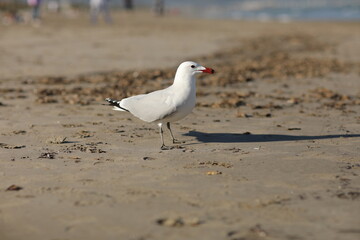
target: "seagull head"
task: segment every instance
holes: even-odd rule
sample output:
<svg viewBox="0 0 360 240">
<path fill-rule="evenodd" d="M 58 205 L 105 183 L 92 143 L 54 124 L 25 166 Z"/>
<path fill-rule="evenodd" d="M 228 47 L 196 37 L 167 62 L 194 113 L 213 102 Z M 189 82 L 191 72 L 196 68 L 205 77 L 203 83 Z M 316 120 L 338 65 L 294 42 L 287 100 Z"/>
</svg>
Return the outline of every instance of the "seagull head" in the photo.
<svg viewBox="0 0 360 240">
<path fill-rule="evenodd" d="M 204 67 L 199 64 L 195 62 L 190 61 L 186 61 L 179 65 L 178 71 L 182 71 L 190 74 L 193 75 L 200 73 L 206 73 L 213 74 L 216 72 L 211 68 Z"/>
</svg>

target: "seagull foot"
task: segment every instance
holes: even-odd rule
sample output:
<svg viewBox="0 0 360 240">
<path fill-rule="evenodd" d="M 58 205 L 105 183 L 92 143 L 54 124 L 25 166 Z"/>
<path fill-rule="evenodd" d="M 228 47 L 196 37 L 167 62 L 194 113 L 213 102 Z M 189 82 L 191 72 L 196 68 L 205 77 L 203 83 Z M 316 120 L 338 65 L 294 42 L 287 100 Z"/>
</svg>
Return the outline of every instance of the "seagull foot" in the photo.
<svg viewBox="0 0 360 240">
<path fill-rule="evenodd" d="M 161 150 L 171 150 L 174 148 L 169 146 L 163 145 L 162 145 L 161 148 Z"/>
</svg>

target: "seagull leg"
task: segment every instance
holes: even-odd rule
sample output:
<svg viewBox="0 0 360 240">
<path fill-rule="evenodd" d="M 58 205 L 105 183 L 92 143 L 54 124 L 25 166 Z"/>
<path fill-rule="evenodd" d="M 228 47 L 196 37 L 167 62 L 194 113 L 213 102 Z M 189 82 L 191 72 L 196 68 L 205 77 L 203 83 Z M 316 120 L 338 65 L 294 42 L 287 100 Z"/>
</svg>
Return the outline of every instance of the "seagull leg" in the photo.
<svg viewBox="0 0 360 240">
<path fill-rule="evenodd" d="M 173 134 L 171 129 L 170 122 L 167 122 L 167 128 L 169 129 L 170 133 L 171 136 L 174 144 L 177 144 L 184 143 L 174 138 Z"/>
<path fill-rule="evenodd" d="M 159 127 L 161 140 L 162 144 L 161 146 L 161 150 L 169 150 L 169 147 L 168 147 L 164 144 L 163 135 L 162 123 L 159 123 L 158 125 Z"/>
</svg>

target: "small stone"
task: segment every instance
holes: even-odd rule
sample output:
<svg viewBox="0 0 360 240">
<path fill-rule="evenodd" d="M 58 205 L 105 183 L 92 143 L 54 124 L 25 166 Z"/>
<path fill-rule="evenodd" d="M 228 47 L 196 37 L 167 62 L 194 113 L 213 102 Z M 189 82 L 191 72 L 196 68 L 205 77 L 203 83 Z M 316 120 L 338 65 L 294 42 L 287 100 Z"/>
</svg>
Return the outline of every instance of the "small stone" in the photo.
<svg viewBox="0 0 360 240">
<path fill-rule="evenodd" d="M 159 225 L 170 227 L 179 227 L 184 226 L 184 222 L 181 218 L 173 219 L 169 218 L 165 218 L 163 219 L 158 219 L 157 222 Z"/>
<path fill-rule="evenodd" d="M 12 185 L 10 186 L 5 190 L 8 191 L 18 191 L 24 188 L 16 185 Z"/>
<path fill-rule="evenodd" d="M 39 158 L 43 158 L 54 159 L 55 158 L 55 154 L 57 153 L 53 152 L 44 152 L 46 153 L 41 153 L 41 156 L 40 154 Z"/>
<path fill-rule="evenodd" d="M 205 173 L 208 175 L 220 175 L 223 173 L 220 171 L 209 171 Z"/>
</svg>

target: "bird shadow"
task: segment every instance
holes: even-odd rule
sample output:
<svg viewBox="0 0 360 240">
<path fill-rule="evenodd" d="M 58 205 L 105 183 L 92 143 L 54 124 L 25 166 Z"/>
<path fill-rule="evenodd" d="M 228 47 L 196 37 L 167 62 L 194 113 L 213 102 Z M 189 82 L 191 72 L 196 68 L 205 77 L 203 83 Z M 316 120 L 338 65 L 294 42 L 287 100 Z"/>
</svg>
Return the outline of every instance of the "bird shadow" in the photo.
<svg viewBox="0 0 360 240">
<path fill-rule="evenodd" d="M 310 136 L 294 135 L 272 134 L 262 134 L 240 133 L 207 133 L 196 131 L 192 131 L 183 135 L 195 137 L 199 142 L 208 143 L 229 143 L 252 142 L 273 142 L 288 141 L 311 140 L 324 139 L 345 138 L 349 138 L 360 137 L 360 134 L 350 134 L 328 135 L 320 135 Z"/>
</svg>

